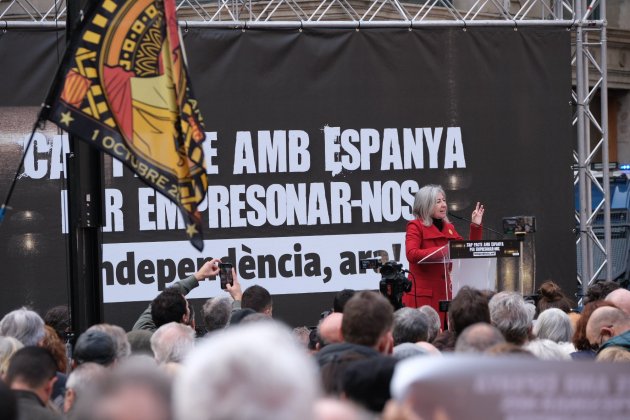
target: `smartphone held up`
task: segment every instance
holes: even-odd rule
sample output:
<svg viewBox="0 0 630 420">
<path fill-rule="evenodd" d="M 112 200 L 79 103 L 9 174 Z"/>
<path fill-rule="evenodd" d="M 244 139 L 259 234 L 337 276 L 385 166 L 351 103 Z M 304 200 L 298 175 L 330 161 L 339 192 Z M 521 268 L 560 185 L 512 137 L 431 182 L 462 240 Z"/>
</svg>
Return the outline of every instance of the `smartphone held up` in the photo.
<svg viewBox="0 0 630 420">
<path fill-rule="evenodd" d="M 226 290 L 228 284 L 233 287 L 233 276 L 232 271 L 233 265 L 230 263 L 219 263 L 219 271 L 220 285 L 221 289 Z"/>
</svg>

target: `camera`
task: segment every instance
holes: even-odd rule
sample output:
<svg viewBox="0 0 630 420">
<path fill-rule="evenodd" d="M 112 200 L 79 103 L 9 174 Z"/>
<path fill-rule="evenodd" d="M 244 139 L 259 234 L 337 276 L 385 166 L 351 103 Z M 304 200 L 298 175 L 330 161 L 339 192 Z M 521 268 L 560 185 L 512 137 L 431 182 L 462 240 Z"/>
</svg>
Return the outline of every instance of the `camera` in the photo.
<svg viewBox="0 0 630 420">
<path fill-rule="evenodd" d="M 412 288 L 412 282 L 405 276 L 402 264 L 395 261 L 388 261 L 384 263 L 378 258 L 372 258 L 370 259 L 360 260 L 360 265 L 361 269 L 379 269 L 381 276 L 381 280 L 379 284 L 379 291 L 388 299 L 396 310 L 404 306 L 402 302 L 402 297 L 405 292 L 410 292 Z"/>
<path fill-rule="evenodd" d="M 529 233 L 534 233 L 536 230 L 536 221 L 534 216 L 514 216 L 510 217 L 504 217 L 502 220 L 503 230 L 505 234 L 509 234 L 522 235 Z"/>
</svg>

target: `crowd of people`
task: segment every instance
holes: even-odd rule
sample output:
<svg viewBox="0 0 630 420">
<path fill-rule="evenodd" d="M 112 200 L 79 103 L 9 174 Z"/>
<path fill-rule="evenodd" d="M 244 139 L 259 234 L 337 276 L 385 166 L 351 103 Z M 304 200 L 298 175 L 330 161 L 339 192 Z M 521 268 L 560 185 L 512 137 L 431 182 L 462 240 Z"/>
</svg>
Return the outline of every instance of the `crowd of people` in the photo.
<svg viewBox="0 0 630 420">
<path fill-rule="evenodd" d="M 195 317 L 185 296 L 204 278 L 217 273 L 218 260 L 211 260 L 192 276 L 162 291 L 139 317 L 132 330 L 127 332 L 117 325 L 101 324 L 92 326 L 70 345 L 70 316 L 67 306 L 55 307 L 42 316 L 24 307 L 5 314 L 0 321 L 0 411 L 3 419 L 63 419 L 121 420 L 300 419 L 326 420 L 359 419 L 417 420 L 412 408 L 393 398 L 390 389 L 393 376 L 402 359 L 442 357 L 446 354 L 477 354 L 481 357 L 523 357 L 547 360 L 582 360 L 630 362 L 630 292 L 609 281 L 591 286 L 580 311 L 555 283 L 547 282 L 539 289 L 537 302 L 528 301 L 516 292 L 493 292 L 463 287 L 452 300 L 447 314 L 448 328 L 444 330 L 440 315 L 428 304 L 419 308 L 404 307 L 395 311 L 389 300 L 377 292 L 345 290 L 338 292 L 316 328 L 300 327 L 293 329 L 273 319 L 273 298 L 266 289 L 255 285 L 243 291 L 234 272 L 234 285 L 227 285 L 230 297 L 211 298 L 202 306 L 203 337 L 195 332 Z"/>
</svg>

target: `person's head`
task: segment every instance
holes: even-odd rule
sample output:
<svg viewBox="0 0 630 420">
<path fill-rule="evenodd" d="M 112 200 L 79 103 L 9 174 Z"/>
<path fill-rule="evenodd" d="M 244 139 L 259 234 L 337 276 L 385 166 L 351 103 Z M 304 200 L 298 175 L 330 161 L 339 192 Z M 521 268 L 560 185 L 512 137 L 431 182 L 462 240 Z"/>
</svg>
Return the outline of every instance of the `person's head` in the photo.
<svg viewBox="0 0 630 420">
<path fill-rule="evenodd" d="M 190 315 L 187 301 L 183 295 L 177 290 L 173 288 L 167 288 L 158 295 L 151 303 L 151 315 L 156 328 L 158 328 L 170 322 L 180 322 L 188 325 Z"/>
<path fill-rule="evenodd" d="M 458 336 L 455 347 L 455 352 L 460 353 L 482 353 L 491 347 L 498 344 L 507 342 L 499 330 L 488 323 L 476 323 L 465 328 Z"/>
<path fill-rule="evenodd" d="M 131 355 L 131 346 L 127 337 L 126 333 L 122 327 L 115 325 L 102 323 L 100 324 L 96 324 L 90 327 L 89 327 L 87 331 L 93 330 L 97 330 L 105 333 L 109 335 L 112 339 L 116 347 L 116 359 L 120 360 Z"/>
<path fill-rule="evenodd" d="M 433 342 L 433 341 L 441 331 L 441 321 L 440 317 L 438 313 L 432 306 L 428 305 L 424 305 L 417 309 L 426 316 L 429 321 L 428 326 L 428 333 L 427 342 Z"/>
<path fill-rule="evenodd" d="M 553 308 L 557 308 L 567 313 L 573 308 L 574 302 L 566 296 L 560 287 L 552 281 L 547 281 L 540 286 L 538 293 L 540 297 L 537 303 L 537 313 L 539 314 L 548 309 Z"/>
<path fill-rule="evenodd" d="M 155 357 L 151 348 L 150 340 L 153 333 L 147 330 L 132 330 L 126 334 L 128 342 L 129 342 L 132 355 L 138 356 L 141 355 L 147 355 L 151 357 Z"/>
<path fill-rule="evenodd" d="M 171 387 L 171 381 L 167 374 L 157 367 L 155 362 L 142 356 L 133 356 L 124 360 L 102 379 L 94 391 L 80 397 L 73 411 L 73 420 L 127 420 L 131 418 L 135 420 L 172 420 Z"/>
<path fill-rule="evenodd" d="M 449 306 L 448 312 L 449 320 L 449 328 L 457 335 L 470 325 L 481 322 L 484 323 L 490 323 L 490 315 L 488 307 L 488 299 L 478 290 L 464 285 L 453 299 Z"/>
<path fill-rule="evenodd" d="M 46 325 L 50 326 L 54 329 L 61 340 L 64 341 L 66 340 L 66 333 L 71 330 L 71 323 L 69 307 L 66 305 L 60 305 L 52 308 L 47 311 L 43 319 Z"/>
<path fill-rule="evenodd" d="M 630 291 L 622 288 L 617 289 L 612 291 L 606 296 L 605 300 L 614 304 L 620 309 L 624 311 L 625 313 L 630 315 Z"/>
<path fill-rule="evenodd" d="M 271 316 L 273 307 L 272 298 L 269 292 L 263 287 L 258 285 L 254 285 L 249 287 L 243 292 L 241 306 L 244 309 L 249 308 L 260 313 L 265 313 Z"/>
<path fill-rule="evenodd" d="M 342 313 L 334 312 L 323 319 L 318 326 L 318 335 L 320 343 L 320 348 L 326 345 L 330 344 L 343 342 L 344 340 L 342 332 L 342 325 L 343 315 Z"/>
<path fill-rule="evenodd" d="M 48 349 L 53 356 L 56 362 L 57 366 L 57 370 L 60 372 L 66 372 L 67 368 L 67 360 L 66 349 L 65 345 L 61 340 L 54 329 L 46 324 L 45 329 L 46 334 L 44 338 L 41 343 L 41 347 Z"/>
<path fill-rule="evenodd" d="M 503 291 L 493 296 L 489 302 L 489 307 L 491 324 L 501 331 L 507 342 L 518 345 L 522 345 L 527 341 L 531 323 L 530 322 L 528 311 L 525 305 L 525 302 L 521 295 L 515 292 L 507 292 Z"/>
<path fill-rule="evenodd" d="M 586 328 L 586 337 L 593 348 L 598 348 L 611 338 L 630 330 L 630 316 L 618 308 L 610 307 L 602 307 L 595 310 L 588 321 Z"/>
<path fill-rule="evenodd" d="M 606 299 L 607 295 L 611 292 L 621 287 L 617 282 L 611 281 L 606 280 L 597 282 L 588 287 L 587 291 L 584 297 L 583 303 L 586 304 L 588 303 Z"/>
<path fill-rule="evenodd" d="M 345 305 L 350 298 L 356 293 L 355 290 L 349 289 L 343 289 L 335 294 L 333 301 L 333 312 L 343 313 Z"/>
<path fill-rule="evenodd" d="M 375 348 L 382 352 L 390 353 L 393 346 L 393 339 L 391 330 L 393 323 L 393 308 L 391 304 L 385 297 L 378 293 L 369 291 L 362 291 L 354 295 L 347 303 L 345 307 L 342 322 L 342 333 L 345 341 L 349 343 L 357 344 Z"/>
<path fill-rule="evenodd" d="M 89 329 L 80 335 L 76 343 L 73 354 L 73 362 L 78 365 L 88 362 L 92 362 L 100 364 L 104 366 L 109 366 L 116 361 L 116 345 L 113 339 L 107 333 L 94 329 Z"/>
<path fill-rule="evenodd" d="M 185 362 L 175 383 L 174 394 L 176 420 L 211 420 L 220 419 L 243 420 L 274 420 L 313 419 L 313 404 L 319 393 L 318 372 L 314 361 L 295 341 L 287 329 L 272 321 L 232 327 L 212 335 L 193 350 Z"/>
<path fill-rule="evenodd" d="M 559 343 L 546 339 L 535 339 L 530 341 L 523 346 L 524 349 L 530 352 L 539 359 L 544 360 L 570 360 L 571 358 L 569 354 L 563 350 Z"/>
<path fill-rule="evenodd" d="M 0 321 L 0 335 L 13 337 L 19 340 L 25 346 L 38 346 L 44 338 L 45 334 L 44 323 L 43 319 L 35 312 L 24 307 L 8 313 Z"/>
<path fill-rule="evenodd" d="M 448 210 L 445 193 L 441 186 L 435 185 L 426 185 L 419 190 L 416 194 L 413 206 L 413 213 L 415 217 L 422 220 L 424 225 L 429 226 L 433 223 L 431 219 L 442 219 L 448 222 Z"/>
<path fill-rule="evenodd" d="M 11 359 L 6 377 L 6 381 L 10 388 L 16 390 L 23 390 L 33 392 L 45 403 L 49 401 L 56 379 L 56 364 L 54 359 L 48 350 L 40 347 L 30 346 L 21 349 L 16 352 Z"/>
<path fill-rule="evenodd" d="M 8 337 L 0 336 L 0 383 L 2 378 L 6 375 L 11 357 L 20 349 L 24 347 L 20 341 L 13 337 Z"/>
<path fill-rule="evenodd" d="M 391 357 L 379 356 L 353 362 L 349 364 L 341 376 L 341 389 L 345 398 L 360 404 L 364 407 L 371 411 L 380 413 L 383 409 L 387 401 L 391 398 L 390 389 L 390 385 L 397 359 Z"/>
<path fill-rule="evenodd" d="M 194 348 L 195 332 L 192 328 L 186 325 L 174 322 L 172 322 L 162 326 L 155 331 L 150 340 L 152 349 L 156 360 L 159 364 L 163 364 L 172 362 L 181 363 L 186 355 Z"/>
<path fill-rule="evenodd" d="M 400 308 L 394 313 L 393 324 L 393 328 L 392 332 L 395 346 L 404 343 L 415 343 L 421 341 L 427 341 L 428 335 L 429 321 L 426 316 L 415 308 Z"/>
<path fill-rule="evenodd" d="M 227 297 L 221 298 L 214 297 L 207 300 L 202 307 L 202 311 L 204 323 L 207 332 L 210 332 L 223 329 L 227 326 L 230 319 L 232 308 L 231 300 Z"/>
<path fill-rule="evenodd" d="M 67 378 L 63 409 L 64 413 L 68 413 L 75 405 L 79 397 L 87 392 L 90 392 L 90 388 L 97 386 L 100 381 L 104 379 L 108 371 L 104 366 L 94 363 L 89 362 L 81 365 L 74 369 Z"/>
<path fill-rule="evenodd" d="M 610 302 L 603 300 L 596 300 L 588 303 L 583 307 L 580 318 L 577 321 L 572 339 L 572 342 L 576 350 L 583 351 L 591 350 L 592 348 L 586 336 L 586 327 L 593 312 L 598 308 L 606 306 L 611 307 L 616 307 Z"/>
<path fill-rule="evenodd" d="M 569 316 L 563 310 L 556 308 L 551 308 L 541 312 L 533 329 L 533 332 L 536 337 L 540 339 L 548 339 L 557 343 L 566 342 L 570 342 L 573 336 L 573 330 Z"/>
</svg>

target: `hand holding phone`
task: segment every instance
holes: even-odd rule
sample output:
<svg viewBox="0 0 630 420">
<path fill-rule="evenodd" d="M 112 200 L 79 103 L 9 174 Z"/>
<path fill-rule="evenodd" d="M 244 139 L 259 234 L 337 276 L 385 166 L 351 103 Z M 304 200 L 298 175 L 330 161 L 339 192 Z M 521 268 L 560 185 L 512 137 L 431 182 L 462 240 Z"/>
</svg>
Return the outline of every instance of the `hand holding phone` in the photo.
<svg viewBox="0 0 630 420">
<path fill-rule="evenodd" d="M 220 285 L 221 289 L 226 290 L 228 283 L 231 287 L 233 284 L 233 280 L 232 271 L 233 265 L 230 263 L 219 263 L 219 271 Z"/>
</svg>

